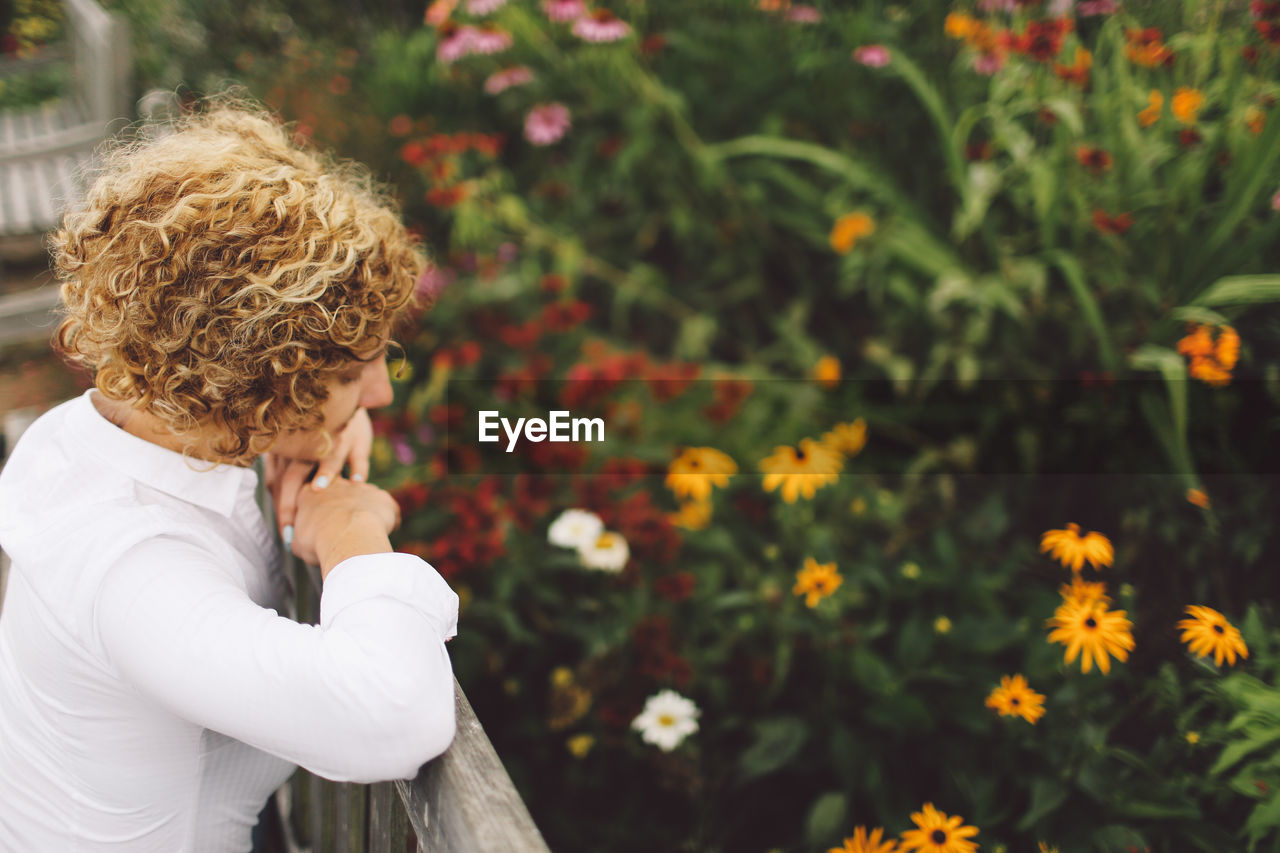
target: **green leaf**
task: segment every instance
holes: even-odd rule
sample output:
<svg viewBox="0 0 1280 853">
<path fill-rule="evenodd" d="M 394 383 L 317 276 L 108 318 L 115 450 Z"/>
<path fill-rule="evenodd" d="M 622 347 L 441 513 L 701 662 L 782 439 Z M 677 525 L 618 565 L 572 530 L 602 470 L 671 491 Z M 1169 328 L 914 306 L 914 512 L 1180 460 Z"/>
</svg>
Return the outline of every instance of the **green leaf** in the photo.
<svg viewBox="0 0 1280 853">
<path fill-rule="evenodd" d="M 754 742 L 743 753 L 739 761 L 739 779 L 744 782 L 770 774 L 784 767 L 796 757 L 807 741 L 809 732 L 806 722 L 798 717 L 787 716 L 759 721 L 754 724 Z"/>
<path fill-rule="evenodd" d="M 1280 740 L 1280 726 L 1265 728 L 1254 727 L 1248 730 L 1248 734 L 1242 739 L 1233 741 L 1226 746 L 1210 770 L 1209 775 L 1218 775 L 1234 765 L 1250 754 L 1266 747 L 1271 746 Z"/>
<path fill-rule="evenodd" d="M 1060 806 L 1068 798 L 1069 790 L 1060 780 L 1047 777 L 1036 777 L 1031 784 L 1029 809 L 1016 826 L 1021 831 L 1026 831 L 1034 827 L 1037 822 Z"/>
<path fill-rule="evenodd" d="M 1062 274 L 1098 344 L 1100 361 L 1107 370 L 1117 371 L 1120 365 L 1110 334 L 1105 324 L 1098 304 L 1087 284 L 1083 267 L 1073 255 L 1061 250 L 1053 250 L 1045 254 L 1046 262 L 1058 268 Z"/>
<path fill-rule="evenodd" d="M 846 795 L 840 792 L 829 792 L 820 796 L 810 809 L 806 823 L 806 834 L 810 843 L 819 846 L 826 846 L 834 839 L 839 838 L 849 803 Z"/>
<path fill-rule="evenodd" d="M 1251 275 L 1247 276 L 1231 276 L 1220 278 L 1207 288 L 1192 301 L 1192 306 L 1203 306 L 1207 307 L 1280 301 L 1280 275 Z"/>
<path fill-rule="evenodd" d="M 1109 825 L 1094 831 L 1090 838 L 1098 853 L 1123 853 L 1132 848 L 1139 850 L 1145 849 L 1148 845 L 1145 837 L 1130 827 L 1121 825 Z"/>
<path fill-rule="evenodd" d="M 1243 828 L 1248 835 L 1251 850 L 1268 834 L 1280 828 L 1280 790 L 1270 797 L 1257 805 L 1250 814 Z"/>
</svg>

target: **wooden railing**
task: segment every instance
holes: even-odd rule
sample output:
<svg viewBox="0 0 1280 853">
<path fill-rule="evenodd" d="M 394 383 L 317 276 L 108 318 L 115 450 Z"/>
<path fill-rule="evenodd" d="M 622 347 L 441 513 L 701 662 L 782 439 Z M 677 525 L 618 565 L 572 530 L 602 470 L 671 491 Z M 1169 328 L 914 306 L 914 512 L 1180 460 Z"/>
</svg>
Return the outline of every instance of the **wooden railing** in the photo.
<svg viewBox="0 0 1280 853">
<path fill-rule="evenodd" d="M 363 785 L 327 781 L 301 769 L 277 795 L 290 852 L 333 853 L 425 851 L 432 853 L 550 853 L 460 686 L 454 682 L 458 734 L 445 754 L 423 766 L 413 780 Z M 319 620 L 320 572 L 289 557 L 286 566 L 294 581 L 296 620 L 313 623 Z"/>
</svg>

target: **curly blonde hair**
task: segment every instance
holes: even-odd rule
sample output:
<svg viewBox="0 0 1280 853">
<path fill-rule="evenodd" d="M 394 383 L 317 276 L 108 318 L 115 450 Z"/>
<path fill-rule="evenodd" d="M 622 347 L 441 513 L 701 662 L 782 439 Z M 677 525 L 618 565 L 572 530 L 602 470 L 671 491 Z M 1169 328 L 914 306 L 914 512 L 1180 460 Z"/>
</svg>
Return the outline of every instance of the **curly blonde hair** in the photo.
<svg viewBox="0 0 1280 853">
<path fill-rule="evenodd" d="M 54 267 L 61 284 L 63 318 L 55 334 L 55 346 L 69 358 L 94 370 L 96 388 L 110 399 L 130 401 L 181 435 L 212 425 L 224 436 L 212 449 L 220 461 L 245 464 L 286 432 L 319 427 L 328 377 L 383 343 L 410 303 L 427 258 L 400 221 L 395 203 L 362 167 L 295 146 L 286 128 L 255 106 L 226 98 L 210 100 L 205 110 L 181 118 L 163 133 L 111 150 L 82 205 L 68 213 L 53 240 Z"/>
</svg>

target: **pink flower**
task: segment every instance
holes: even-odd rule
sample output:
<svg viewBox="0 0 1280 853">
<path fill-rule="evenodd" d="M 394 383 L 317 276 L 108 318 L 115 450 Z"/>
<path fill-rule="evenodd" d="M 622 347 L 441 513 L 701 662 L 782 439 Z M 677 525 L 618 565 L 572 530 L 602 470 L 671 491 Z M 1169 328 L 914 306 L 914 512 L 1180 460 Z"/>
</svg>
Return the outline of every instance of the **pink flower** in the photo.
<svg viewBox="0 0 1280 853">
<path fill-rule="evenodd" d="M 992 53 L 981 53 L 976 56 L 973 63 L 973 68 L 977 73 L 989 76 L 996 74 L 1002 67 L 1004 63 L 1004 59 L 1001 55 Z"/>
<path fill-rule="evenodd" d="M 874 44 L 860 47 L 855 50 L 852 55 L 854 60 L 868 67 L 877 68 L 886 66 L 890 61 L 890 51 L 882 45 Z"/>
<path fill-rule="evenodd" d="M 484 91 L 491 95 L 495 95 L 509 88 L 532 82 L 534 74 L 527 66 L 516 66 L 497 71 L 488 77 L 484 84 Z"/>
<path fill-rule="evenodd" d="M 573 21 L 588 13 L 583 0 L 543 0 L 543 10 L 550 20 L 557 22 Z"/>
<path fill-rule="evenodd" d="M 484 54 L 496 53 L 511 48 L 513 41 L 512 36 L 508 33 L 497 28 L 485 27 L 474 31 L 471 40 L 471 47 L 474 52 Z"/>
<path fill-rule="evenodd" d="M 525 122 L 524 135 L 530 143 L 540 146 L 550 145 L 562 138 L 571 125 L 569 109 L 559 102 L 534 107 L 528 114 Z"/>
<path fill-rule="evenodd" d="M 1271 204 L 1272 210 L 1280 212 L 1280 190 L 1278 190 L 1273 196 L 1271 200 Z"/>
<path fill-rule="evenodd" d="M 469 14 L 477 16 L 482 16 L 487 15 L 506 4 L 507 0 L 467 0 L 466 9 Z"/>
<path fill-rule="evenodd" d="M 415 297 L 419 300 L 432 300 L 451 283 L 456 279 L 456 273 L 449 269 L 441 269 L 431 263 L 418 279 L 415 285 Z"/>
<path fill-rule="evenodd" d="M 437 60 L 442 63 L 449 64 L 473 51 L 473 38 L 476 31 L 473 27 L 466 26 L 442 30 L 443 36 L 437 47 Z"/>
<path fill-rule="evenodd" d="M 978 4 L 978 9 L 984 12 L 991 12 L 996 11 L 1011 12 L 1016 11 L 1018 5 L 1016 0 L 979 0 Z"/>
<path fill-rule="evenodd" d="M 822 13 L 816 7 L 808 5 L 796 5 L 790 7 L 785 14 L 786 19 L 798 23 L 819 23 L 823 18 Z"/>
<path fill-rule="evenodd" d="M 604 9 L 598 9 L 588 15 L 577 18 L 571 31 L 580 38 L 587 41 L 600 43 L 616 41 L 625 37 L 631 33 L 631 26 L 618 19 L 610 12 Z"/>
<path fill-rule="evenodd" d="M 1118 4 L 1113 0 L 1082 0 L 1078 4 L 1076 10 L 1079 16 L 1084 17 L 1094 16 L 1106 14 L 1112 14 L 1118 11 Z"/>
</svg>

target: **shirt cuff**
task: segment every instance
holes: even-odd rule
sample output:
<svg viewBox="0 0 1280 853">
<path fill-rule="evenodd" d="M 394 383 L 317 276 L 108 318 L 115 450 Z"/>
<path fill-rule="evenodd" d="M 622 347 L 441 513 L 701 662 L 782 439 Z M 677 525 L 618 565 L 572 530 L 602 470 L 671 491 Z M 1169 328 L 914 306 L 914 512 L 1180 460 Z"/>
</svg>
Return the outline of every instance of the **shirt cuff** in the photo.
<svg viewBox="0 0 1280 853">
<path fill-rule="evenodd" d="M 354 556 L 342 561 L 329 572 L 323 583 L 320 604 L 320 627 L 327 628 L 341 611 L 355 604 L 377 598 L 392 598 L 419 610 L 439 632 L 443 641 L 456 637 L 459 605 L 459 597 L 432 566 L 415 555 L 402 553 L 381 553 Z"/>
</svg>

